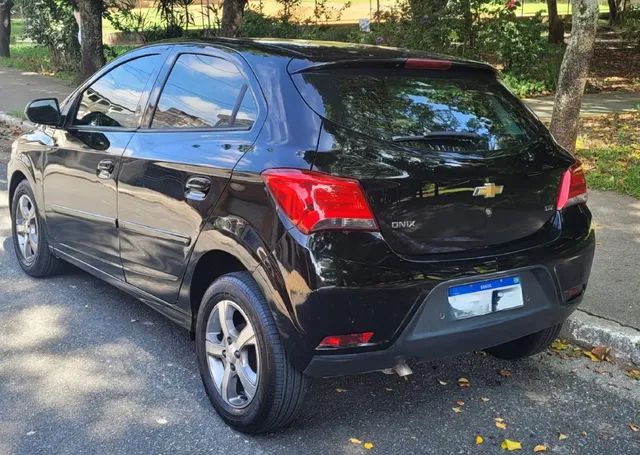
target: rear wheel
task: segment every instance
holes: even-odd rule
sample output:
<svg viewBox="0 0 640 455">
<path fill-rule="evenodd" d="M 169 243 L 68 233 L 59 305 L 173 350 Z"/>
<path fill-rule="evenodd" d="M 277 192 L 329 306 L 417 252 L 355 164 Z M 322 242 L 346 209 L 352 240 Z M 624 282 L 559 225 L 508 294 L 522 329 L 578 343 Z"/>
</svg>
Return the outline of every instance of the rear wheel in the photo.
<svg viewBox="0 0 640 455">
<path fill-rule="evenodd" d="M 53 275 L 59 272 L 63 266 L 63 262 L 52 254 L 49 247 L 48 237 L 37 207 L 33 192 L 27 180 L 23 180 L 17 187 L 12 200 L 12 228 L 14 248 L 21 268 L 29 275 L 35 277 L 43 277 Z"/>
<path fill-rule="evenodd" d="M 249 273 L 241 272 L 222 276 L 209 287 L 204 296 L 198 314 L 196 326 L 196 349 L 201 377 L 207 393 L 215 409 L 227 424 L 240 431 L 250 433 L 267 432 L 290 423 L 300 411 L 307 384 L 306 378 L 289 363 L 268 305 L 259 288 Z"/>
<path fill-rule="evenodd" d="M 486 350 L 487 352 L 500 359 L 513 360 L 524 358 L 537 354 L 547 349 L 553 341 L 559 334 L 563 324 L 559 324 L 543 330 L 495 347 Z"/>
</svg>

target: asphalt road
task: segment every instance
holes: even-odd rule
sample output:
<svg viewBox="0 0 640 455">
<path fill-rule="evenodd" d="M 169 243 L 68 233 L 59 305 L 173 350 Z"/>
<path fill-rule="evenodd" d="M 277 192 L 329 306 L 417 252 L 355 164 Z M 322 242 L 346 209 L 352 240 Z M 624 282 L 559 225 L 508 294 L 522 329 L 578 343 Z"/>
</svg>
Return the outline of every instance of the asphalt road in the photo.
<svg viewBox="0 0 640 455">
<path fill-rule="evenodd" d="M 522 442 L 523 453 L 531 453 L 536 444 L 546 444 L 553 454 L 640 454 L 640 432 L 633 432 L 627 424 L 640 422 L 640 382 L 629 379 L 618 365 L 592 362 L 585 357 L 563 359 L 549 352 L 521 362 L 505 362 L 477 353 L 416 366 L 408 380 L 379 374 L 314 381 L 302 416 L 291 428 L 259 437 L 237 434 L 225 426 L 212 409 L 201 386 L 194 355 L 194 347 L 187 333 L 129 296 L 74 268 L 56 278 L 37 280 L 23 275 L 14 257 L 6 195 L 7 141 L 0 138 L 0 454 L 77 453 L 272 453 L 276 454 L 323 453 L 419 453 L 456 454 L 503 453 L 498 444 L 505 438 Z M 371 451 L 349 442 L 350 437 L 375 444 Z M 459 377 L 468 377 L 472 386 L 463 390 L 456 384 Z M 494 418 L 503 418 L 508 425 L 505 431 L 494 426 Z M 475 446 L 476 434 L 485 438 L 482 447 Z M 497 374 L 502 368 L 512 372 L 507 378 Z M 451 408 L 460 406 L 462 413 L 455 413 Z M 559 441 L 560 432 L 568 437 Z"/>
</svg>

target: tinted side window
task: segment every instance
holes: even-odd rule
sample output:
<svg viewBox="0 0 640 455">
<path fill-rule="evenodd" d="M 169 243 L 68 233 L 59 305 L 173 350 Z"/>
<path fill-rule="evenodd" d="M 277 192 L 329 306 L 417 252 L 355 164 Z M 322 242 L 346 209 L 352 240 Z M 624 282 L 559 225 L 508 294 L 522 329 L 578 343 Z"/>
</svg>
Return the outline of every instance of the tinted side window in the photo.
<svg viewBox="0 0 640 455">
<path fill-rule="evenodd" d="M 150 55 L 135 59 L 118 66 L 104 75 L 83 92 L 74 123 L 76 125 L 86 125 L 134 128 L 138 126 L 141 112 L 135 112 L 142 96 L 144 89 L 157 66 L 162 63 L 162 57 L 158 55 Z"/>
<path fill-rule="evenodd" d="M 234 64 L 220 58 L 203 55 L 184 54 L 179 56 L 163 89 L 152 123 L 152 128 L 225 128 L 250 129 L 257 117 L 257 109 L 254 96 L 246 80 Z"/>
</svg>

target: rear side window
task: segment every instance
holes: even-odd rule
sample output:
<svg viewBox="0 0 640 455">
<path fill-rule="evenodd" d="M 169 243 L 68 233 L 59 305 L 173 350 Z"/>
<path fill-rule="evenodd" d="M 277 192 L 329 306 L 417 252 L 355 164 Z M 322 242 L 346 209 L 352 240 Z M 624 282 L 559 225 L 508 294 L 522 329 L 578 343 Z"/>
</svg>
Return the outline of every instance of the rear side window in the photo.
<svg viewBox="0 0 640 455">
<path fill-rule="evenodd" d="M 359 74 L 348 71 L 324 72 L 308 72 L 293 77 L 304 97 L 311 107 L 326 118 L 348 128 L 382 140 L 418 143 L 432 149 L 443 149 L 448 146 L 458 150 L 495 150 L 522 145 L 532 140 L 536 128 L 531 118 L 495 78 L 471 74 L 457 76 L 446 73 L 441 76 L 417 75 L 412 71 L 388 71 L 380 70 L 365 74 Z"/>
<path fill-rule="evenodd" d="M 83 125 L 134 128 L 138 127 L 141 113 L 137 108 L 145 88 L 152 74 L 162 62 L 162 57 L 158 55 L 148 55 L 126 62 L 116 67 L 104 75 L 84 91 L 73 124 L 77 125 Z"/>
<path fill-rule="evenodd" d="M 177 60 L 164 86 L 152 123 L 152 128 L 193 128 L 250 129 L 257 118 L 257 109 L 255 99 L 247 81 L 234 64 L 220 58 L 205 55 L 181 54 Z"/>
</svg>

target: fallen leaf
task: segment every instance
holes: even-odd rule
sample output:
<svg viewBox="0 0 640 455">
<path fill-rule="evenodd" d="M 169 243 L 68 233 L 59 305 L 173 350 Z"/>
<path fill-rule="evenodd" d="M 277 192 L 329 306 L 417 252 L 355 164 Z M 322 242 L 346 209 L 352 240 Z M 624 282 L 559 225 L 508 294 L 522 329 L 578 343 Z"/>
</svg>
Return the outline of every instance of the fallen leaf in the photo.
<svg viewBox="0 0 640 455">
<path fill-rule="evenodd" d="M 471 386 L 470 382 L 467 378 L 463 377 L 460 377 L 458 380 L 458 385 L 462 388 L 468 388 Z"/>
<path fill-rule="evenodd" d="M 448 384 L 449 383 L 443 380 L 439 379 L 438 380 L 439 384 L 444 386 Z"/>
<path fill-rule="evenodd" d="M 393 391 L 393 389 L 391 388 L 385 388 L 386 391 L 389 392 Z"/>
<path fill-rule="evenodd" d="M 505 377 L 509 377 L 513 374 L 508 370 L 506 369 L 502 369 L 498 372 L 500 376 Z"/>
<path fill-rule="evenodd" d="M 362 444 L 362 441 L 356 438 L 351 438 L 350 437 L 349 442 L 356 445 Z"/>
<path fill-rule="evenodd" d="M 342 393 L 347 392 L 347 389 L 339 388 L 337 388 L 335 389 L 337 393 Z"/>
<path fill-rule="evenodd" d="M 457 400 L 456 403 L 459 406 L 464 406 L 465 402 L 461 400 Z"/>
<path fill-rule="evenodd" d="M 504 422 L 497 422 L 496 420 L 495 425 L 496 427 L 503 430 L 506 430 L 508 425 Z"/>
<path fill-rule="evenodd" d="M 542 444 L 538 444 L 540 445 L 536 445 L 533 450 L 535 453 L 546 452 L 547 450 L 547 449 L 546 445 Z"/>
<path fill-rule="evenodd" d="M 602 360 L 596 355 L 590 351 L 584 350 L 581 352 L 586 356 L 590 358 L 592 362 L 598 362 Z"/>
<path fill-rule="evenodd" d="M 582 430 L 581 435 L 586 437 L 587 436 L 587 432 L 586 431 L 583 431 Z"/>
<path fill-rule="evenodd" d="M 462 411 L 463 410 L 459 407 L 454 407 L 452 408 L 453 412 L 457 413 L 461 413 Z"/>
<path fill-rule="evenodd" d="M 559 433 L 558 439 L 560 440 L 564 440 L 568 438 L 568 436 L 562 433 Z"/>
<path fill-rule="evenodd" d="M 610 360 L 610 348 L 600 345 L 592 348 L 591 353 L 598 357 L 601 361 L 605 361 Z"/>
<path fill-rule="evenodd" d="M 562 351 L 567 349 L 571 347 L 569 344 L 565 343 L 559 339 L 557 339 L 552 342 L 551 347 L 553 350 L 558 351 Z"/>
<path fill-rule="evenodd" d="M 502 418 L 494 418 L 494 421 L 499 422 L 504 422 L 504 419 Z"/>
<path fill-rule="evenodd" d="M 365 442 L 367 443 L 364 443 L 363 447 L 368 450 L 369 450 L 373 449 L 374 445 L 374 444 L 370 442 Z"/>
<path fill-rule="evenodd" d="M 482 436 L 478 435 L 477 435 L 475 439 L 475 443 L 476 445 L 480 445 L 484 443 L 484 438 Z"/>
<path fill-rule="evenodd" d="M 625 371 L 625 374 L 631 378 L 636 380 L 640 380 L 640 369 L 630 369 Z"/>
<path fill-rule="evenodd" d="M 502 443 L 501 444 L 501 448 L 504 450 L 513 451 L 522 449 L 522 446 L 520 442 L 507 439 L 504 439 Z"/>
<path fill-rule="evenodd" d="M 480 397 L 481 401 L 486 402 L 490 401 L 490 399 L 486 397 L 481 397 L 481 399 Z"/>
<path fill-rule="evenodd" d="M 636 424 L 632 423 L 629 423 L 628 425 L 630 429 L 634 432 L 639 432 L 640 430 L 640 426 Z"/>
</svg>

